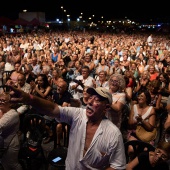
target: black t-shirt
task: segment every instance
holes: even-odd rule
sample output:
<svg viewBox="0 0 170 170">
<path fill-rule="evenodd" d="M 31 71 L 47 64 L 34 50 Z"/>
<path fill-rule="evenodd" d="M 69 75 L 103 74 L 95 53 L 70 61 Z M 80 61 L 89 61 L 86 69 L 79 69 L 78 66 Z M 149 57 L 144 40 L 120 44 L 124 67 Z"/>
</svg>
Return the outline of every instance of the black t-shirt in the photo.
<svg viewBox="0 0 170 170">
<path fill-rule="evenodd" d="M 64 102 L 69 103 L 70 103 L 70 99 L 73 98 L 73 97 L 70 92 L 66 91 L 62 94 L 61 98 L 59 97 L 59 93 L 58 93 L 55 91 L 53 95 L 54 102 L 61 106 L 62 106 Z"/>
<path fill-rule="evenodd" d="M 134 169 L 135 170 L 169 170 L 169 167 L 167 162 L 161 162 L 157 165 L 154 167 L 152 167 L 149 161 L 149 152 L 145 151 L 141 153 L 138 157 L 139 163 Z"/>
</svg>

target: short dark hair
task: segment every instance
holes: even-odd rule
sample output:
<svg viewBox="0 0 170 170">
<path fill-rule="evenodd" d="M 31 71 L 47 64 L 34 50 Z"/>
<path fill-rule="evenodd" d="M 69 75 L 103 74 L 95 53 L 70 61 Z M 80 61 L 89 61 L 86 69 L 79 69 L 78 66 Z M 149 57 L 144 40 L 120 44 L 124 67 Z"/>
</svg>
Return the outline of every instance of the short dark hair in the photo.
<svg viewBox="0 0 170 170">
<path fill-rule="evenodd" d="M 145 94 L 146 98 L 146 103 L 148 106 L 151 102 L 151 96 L 149 91 L 147 90 L 141 90 L 138 92 L 138 96 L 143 93 Z"/>
<path fill-rule="evenodd" d="M 170 155 L 170 142 L 167 142 L 163 141 L 158 143 L 156 148 L 158 148 L 164 151 L 168 154 L 169 157 Z"/>
</svg>

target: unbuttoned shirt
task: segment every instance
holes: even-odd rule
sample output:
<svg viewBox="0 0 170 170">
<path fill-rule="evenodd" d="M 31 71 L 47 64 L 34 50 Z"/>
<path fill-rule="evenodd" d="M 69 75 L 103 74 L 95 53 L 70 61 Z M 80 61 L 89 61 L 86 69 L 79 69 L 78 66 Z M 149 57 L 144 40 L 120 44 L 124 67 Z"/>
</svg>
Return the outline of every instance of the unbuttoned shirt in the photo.
<svg viewBox="0 0 170 170">
<path fill-rule="evenodd" d="M 83 156 L 86 136 L 86 128 L 88 120 L 86 114 L 86 109 L 81 108 L 69 107 L 59 107 L 60 111 L 60 119 L 55 119 L 66 123 L 70 125 L 69 143 L 66 161 L 66 170 L 88 170 L 86 169 L 95 170 L 100 170 L 104 169 L 109 166 L 116 169 L 116 170 L 120 170 L 125 169 L 126 161 L 123 140 L 122 135 L 120 131 L 111 121 L 106 118 L 102 120 L 96 132 L 95 133 L 91 143 L 85 154 Z"/>
</svg>

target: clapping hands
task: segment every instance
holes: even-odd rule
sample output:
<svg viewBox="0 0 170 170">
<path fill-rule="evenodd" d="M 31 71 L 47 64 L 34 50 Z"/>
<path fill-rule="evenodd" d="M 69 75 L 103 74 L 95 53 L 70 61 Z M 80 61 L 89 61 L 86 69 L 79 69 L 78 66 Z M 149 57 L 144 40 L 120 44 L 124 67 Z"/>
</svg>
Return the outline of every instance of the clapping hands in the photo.
<svg viewBox="0 0 170 170">
<path fill-rule="evenodd" d="M 142 122 L 143 120 L 141 115 L 138 115 L 134 118 L 136 118 L 138 124 Z"/>
</svg>

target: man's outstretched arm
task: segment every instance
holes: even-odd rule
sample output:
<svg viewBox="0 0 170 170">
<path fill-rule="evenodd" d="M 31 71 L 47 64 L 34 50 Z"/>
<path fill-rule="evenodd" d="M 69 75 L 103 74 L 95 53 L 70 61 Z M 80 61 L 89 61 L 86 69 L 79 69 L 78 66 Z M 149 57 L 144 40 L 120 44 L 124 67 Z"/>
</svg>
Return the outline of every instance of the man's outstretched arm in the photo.
<svg viewBox="0 0 170 170">
<path fill-rule="evenodd" d="M 31 95 L 31 94 L 26 93 L 23 91 L 12 86 L 9 86 L 11 90 L 10 92 L 11 98 L 11 102 L 17 103 L 20 102 L 25 104 L 30 105 L 40 112 L 40 113 L 50 116 L 50 117 L 59 118 L 59 109 L 58 105 L 48 100 L 43 99 L 39 97 Z"/>
</svg>

